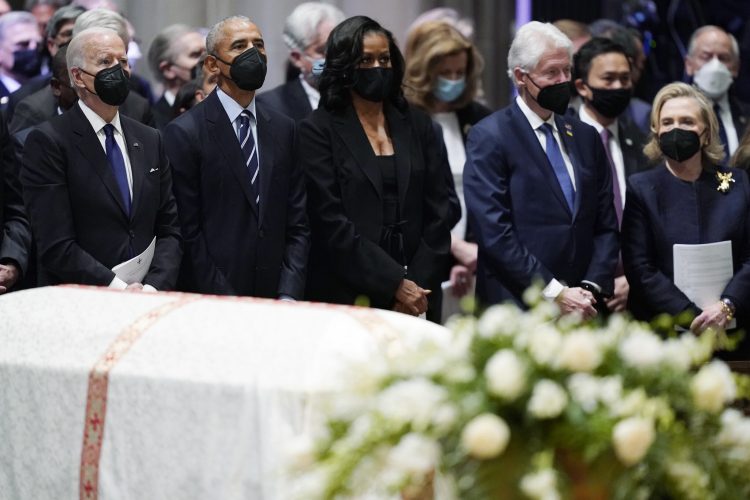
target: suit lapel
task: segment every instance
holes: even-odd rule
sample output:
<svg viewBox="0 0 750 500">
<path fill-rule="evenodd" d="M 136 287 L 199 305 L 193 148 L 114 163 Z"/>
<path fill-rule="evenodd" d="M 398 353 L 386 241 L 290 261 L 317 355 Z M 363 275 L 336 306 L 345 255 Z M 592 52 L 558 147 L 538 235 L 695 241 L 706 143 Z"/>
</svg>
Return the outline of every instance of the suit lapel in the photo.
<svg viewBox="0 0 750 500">
<path fill-rule="evenodd" d="M 393 143 L 393 147 L 395 154 L 395 164 L 399 201 L 401 207 L 405 206 L 405 199 L 411 176 L 411 148 L 412 136 L 410 127 L 408 125 L 408 117 L 391 105 L 387 103 L 385 110 L 387 124 L 390 128 L 390 133 Z"/>
<path fill-rule="evenodd" d="M 120 208 L 124 216 L 127 217 L 127 212 L 120 194 L 117 183 L 101 143 L 89 121 L 87 119 L 78 105 L 75 105 L 70 112 L 73 132 L 80 139 L 76 141 L 76 146 L 81 154 L 89 163 L 114 200 Z"/>
<path fill-rule="evenodd" d="M 309 115 L 313 111 L 306 93 L 301 83 L 298 78 L 290 87 L 289 97 L 293 104 L 292 108 L 296 110 L 305 110 L 303 115 L 299 115 L 299 120 Z"/>
<path fill-rule="evenodd" d="M 141 192 L 145 174 L 144 169 L 146 165 L 144 159 L 143 144 L 142 139 L 138 137 L 128 122 L 120 114 L 120 119 L 130 163 L 133 182 L 133 191 L 131 207 L 131 218 L 134 216 L 138 208 L 142 193 Z"/>
<path fill-rule="evenodd" d="M 573 219 L 577 216 L 582 201 L 581 188 L 581 157 L 575 139 L 573 135 L 572 126 L 566 122 L 563 116 L 555 115 L 555 122 L 560 136 L 573 168 L 575 176 L 575 193 L 573 212 Z"/>
<path fill-rule="evenodd" d="M 262 222 L 271 197 L 271 187 L 273 175 L 274 161 L 276 141 L 273 135 L 270 116 L 262 110 L 258 108 L 258 104 L 256 100 L 257 127 L 259 159 L 259 173 L 258 173 L 260 185 L 260 214 L 259 221 Z"/>
<path fill-rule="evenodd" d="M 349 150 L 352 157 L 363 171 L 373 186 L 378 196 L 382 199 L 382 175 L 375 162 L 371 160 L 374 155 L 370 144 L 353 107 L 349 106 L 345 111 L 335 114 L 333 120 L 333 128 L 341 138 Z"/>
<path fill-rule="evenodd" d="M 213 142 L 227 159 L 226 163 L 235 176 L 251 208 L 257 217 L 258 211 L 251 189 L 251 178 L 244 159 L 237 136 L 215 90 L 207 97 L 206 116 L 209 133 Z"/>
<path fill-rule="evenodd" d="M 536 133 L 516 102 L 511 106 L 512 122 L 519 125 L 513 128 L 517 135 L 519 150 L 524 152 L 527 156 L 530 164 L 539 169 L 543 177 L 547 182 L 552 192 L 562 207 L 570 213 L 568 205 L 559 183 L 547 156 L 538 139 Z"/>
</svg>

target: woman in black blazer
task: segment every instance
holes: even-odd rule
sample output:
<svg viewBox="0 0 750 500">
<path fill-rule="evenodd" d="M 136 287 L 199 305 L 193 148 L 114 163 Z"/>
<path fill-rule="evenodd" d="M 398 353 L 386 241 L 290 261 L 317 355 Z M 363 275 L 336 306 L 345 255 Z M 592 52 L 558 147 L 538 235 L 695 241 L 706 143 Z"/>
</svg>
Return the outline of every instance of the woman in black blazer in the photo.
<svg viewBox="0 0 750 500">
<path fill-rule="evenodd" d="M 682 83 L 666 85 L 657 95 L 652 109 L 651 126 L 654 135 L 644 151 L 652 160 L 663 159 L 664 165 L 629 177 L 622 228 L 622 251 L 625 270 L 630 285 L 629 308 L 637 318 L 648 320 L 660 313 L 676 315 L 684 311 L 691 311 L 696 315 L 689 328 L 698 333 L 710 326 L 724 328 L 732 317 L 737 316 L 740 322 L 746 319 L 750 310 L 750 184 L 745 170 L 720 166 L 724 152 L 718 136 L 718 121 L 708 100 L 697 89 Z M 673 244 L 703 244 L 731 241 L 734 274 L 715 301 L 701 309 L 674 285 Z"/>
<path fill-rule="evenodd" d="M 427 312 L 429 292 L 440 286 L 440 273 L 449 253 L 450 237 L 446 221 L 448 210 L 447 189 L 442 170 L 442 149 L 428 116 L 409 107 L 401 91 L 404 62 L 391 34 L 370 18 L 358 15 L 339 24 L 329 35 L 325 66 L 320 80 L 321 106 L 300 124 L 299 154 L 307 179 L 312 245 L 308 268 L 307 299 L 352 305 L 364 296 L 370 305 L 416 315 Z"/>
</svg>

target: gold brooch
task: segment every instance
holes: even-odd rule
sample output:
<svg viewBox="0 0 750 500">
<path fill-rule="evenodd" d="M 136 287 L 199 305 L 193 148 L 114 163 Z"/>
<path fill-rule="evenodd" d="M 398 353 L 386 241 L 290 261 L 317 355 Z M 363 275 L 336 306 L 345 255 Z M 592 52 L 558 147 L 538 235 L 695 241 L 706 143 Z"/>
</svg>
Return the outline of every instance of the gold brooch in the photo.
<svg viewBox="0 0 750 500">
<path fill-rule="evenodd" d="M 717 179 L 719 183 L 717 190 L 723 193 L 728 192 L 730 188 L 730 184 L 735 182 L 732 172 L 722 173 L 717 171 Z"/>
</svg>

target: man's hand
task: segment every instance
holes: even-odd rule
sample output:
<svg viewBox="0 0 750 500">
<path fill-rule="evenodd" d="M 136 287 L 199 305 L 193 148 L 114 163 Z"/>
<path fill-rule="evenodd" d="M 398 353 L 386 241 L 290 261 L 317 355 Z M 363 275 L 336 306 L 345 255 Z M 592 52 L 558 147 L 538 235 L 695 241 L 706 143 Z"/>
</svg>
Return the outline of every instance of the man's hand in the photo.
<svg viewBox="0 0 750 500">
<path fill-rule="evenodd" d="M 555 300 L 563 314 L 576 313 L 580 313 L 585 321 L 597 316 L 597 312 L 593 305 L 597 303 L 592 293 L 579 287 L 575 287 L 571 288 L 565 287 Z"/>
<path fill-rule="evenodd" d="M 614 295 L 610 298 L 605 300 L 606 305 L 609 310 L 613 312 L 622 312 L 626 309 L 629 290 L 629 284 L 625 276 L 620 276 L 615 279 Z"/>
<path fill-rule="evenodd" d="M 450 283 L 451 281 L 453 295 L 457 297 L 463 297 L 469 290 L 473 279 L 473 275 L 466 266 L 458 264 L 453 266 L 450 272 Z"/>
<path fill-rule="evenodd" d="M 714 327 L 724 330 L 729 322 L 722 302 L 719 301 L 703 309 L 703 312 L 694 319 L 690 326 L 690 330 L 696 334 L 701 333 L 706 329 L 710 327 Z"/>
<path fill-rule="evenodd" d="M 0 293 L 4 293 L 11 288 L 17 281 L 20 273 L 16 265 L 11 263 L 5 264 L 0 264 Z"/>
<path fill-rule="evenodd" d="M 134 283 L 127 285 L 127 286 L 125 290 L 128 291 L 139 291 L 143 290 L 143 285 L 140 283 Z"/>
<path fill-rule="evenodd" d="M 396 292 L 395 296 L 397 303 L 401 303 L 401 307 L 413 315 L 418 315 L 426 312 L 428 306 L 426 297 L 432 291 L 423 289 L 414 282 L 407 279 L 403 279 L 400 284 Z"/>
<path fill-rule="evenodd" d="M 475 243 L 467 242 L 458 238 L 454 238 L 451 243 L 451 252 L 458 262 L 469 270 L 469 272 L 474 273 L 476 269 L 478 253 L 478 245 Z"/>
</svg>

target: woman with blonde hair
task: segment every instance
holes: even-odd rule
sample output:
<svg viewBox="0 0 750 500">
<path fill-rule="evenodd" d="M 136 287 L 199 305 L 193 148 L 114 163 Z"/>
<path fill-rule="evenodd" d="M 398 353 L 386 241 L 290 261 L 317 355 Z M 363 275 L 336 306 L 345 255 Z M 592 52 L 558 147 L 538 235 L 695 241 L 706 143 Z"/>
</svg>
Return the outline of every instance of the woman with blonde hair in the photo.
<svg viewBox="0 0 750 500">
<path fill-rule="evenodd" d="M 482 58 L 474 44 L 451 25 L 442 21 L 432 21 L 423 23 L 410 32 L 406 47 L 405 94 L 410 103 L 428 112 L 441 127 L 456 190 L 461 206 L 462 216 L 452 229 L 451 252 L 455 260 L 450 270 L 450 278 L 454 294 L 458 296 L 466 294 L 471 288 L 477 257 L 477 244 L 468 241 L 465 204 L 463 196 L 462 172 L 465 161 L 465 141 L 471 126 L 490 114 L 490 110 L 476 101 L 480 87 L 480 78 L 484 63 Z"/>
<path fill-rule="evenodd" d="M 685 311 L 693 312 L 695 316 L 689 326 L 696 333 L 710 327 L 725 328 L 735 316 L 741 326 L 750 311 L 750 183 L 744 170 L 721 166 L 724 151 L 718 135 L 719 126 L 711 104 L 701 92 L 684 83 L 672 83 L 660 90 L 654 100 L 650 122 L 652 136 L 644 151 L 651 160 L 663 162 L 662 166 L 629 177 L 622 228 L 622 252 L 626 275 L 631 285 L 629 308 L 637 318 L 648 320 L 661 313 L 677 315 Z M 703 244 L 731 241 L 733 275 L 714 302 L 701 308 L 674 284 L 674 244 Z M 746 358 L 748 353 L 739 353 Z"/>
</svg>

